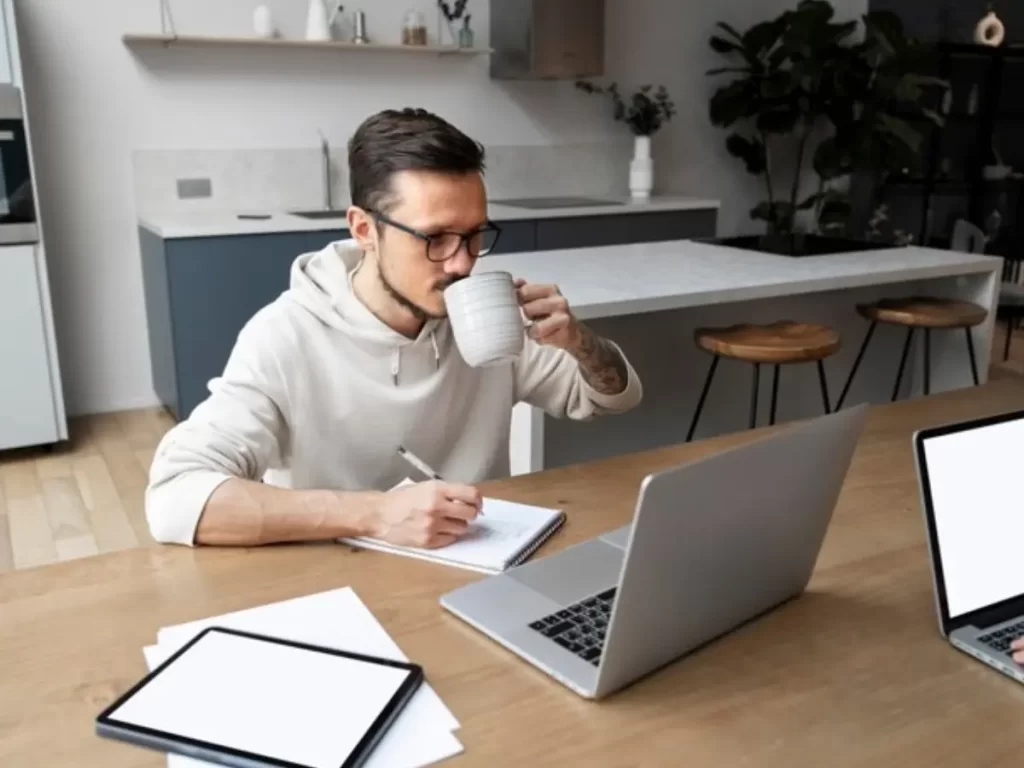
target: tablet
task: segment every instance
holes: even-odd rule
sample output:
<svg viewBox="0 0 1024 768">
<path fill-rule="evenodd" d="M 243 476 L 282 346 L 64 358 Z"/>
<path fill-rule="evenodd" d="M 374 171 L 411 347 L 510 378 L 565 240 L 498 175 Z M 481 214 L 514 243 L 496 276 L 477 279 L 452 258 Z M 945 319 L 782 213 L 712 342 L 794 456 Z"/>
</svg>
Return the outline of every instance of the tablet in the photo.
<svg viewBox="0 0 1024 768">
<path fill-rule="evenodd" d="M 291 768 L 351 768 L 362 765 L 423 681 L 423 671 L 418 665 L 363 655 L 220 627 L 209 626 L 100 713 L 96 720 L 97 735 L 228 766 Z"/>
</svg>

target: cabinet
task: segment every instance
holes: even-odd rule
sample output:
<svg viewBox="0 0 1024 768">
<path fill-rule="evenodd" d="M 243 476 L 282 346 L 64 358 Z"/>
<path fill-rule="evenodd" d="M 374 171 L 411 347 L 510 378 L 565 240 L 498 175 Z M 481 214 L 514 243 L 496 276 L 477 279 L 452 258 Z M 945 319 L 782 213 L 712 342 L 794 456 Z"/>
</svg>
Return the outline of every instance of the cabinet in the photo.
<svg viewBox="0 0 1024 768">
<path fill-rule="evenodd" d="M 58 376 L 52 366 L 53 355 L 47 323 L 47 303 L 41 256 L 34 244 L 0 247 L 0 450 L 33 445 L 51 444 L 66 437 Z"/>
<path fill-rule="evenodd" d="M 166 239 L 141 226 L 139 230 L 153 382 L 159 400 L 178 419 L 185 418 L 208 394 L 208 381 L 221 373 L 242 327 L 258 310 L 275 299 L 289 286 L 291 264 L 300 253 L 319 250 L 330 242 L 348 237 L 348 230 L 339 230 Z M 502 231 L 495 253 L 507 253 L 655 241 L 713 237 L 716 233 L 717 208 L 694 210 L 499 221 Z"/>
</svg>

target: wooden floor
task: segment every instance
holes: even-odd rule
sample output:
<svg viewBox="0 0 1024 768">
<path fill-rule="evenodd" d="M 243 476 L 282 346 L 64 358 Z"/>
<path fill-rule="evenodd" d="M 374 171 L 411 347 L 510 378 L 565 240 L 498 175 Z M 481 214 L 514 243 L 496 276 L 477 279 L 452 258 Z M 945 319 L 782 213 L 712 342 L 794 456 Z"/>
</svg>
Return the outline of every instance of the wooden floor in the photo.
<svg viewBox="0 0 1024 768">
<path fill-rule="evenodd" d="M 34 449 L 0 453 L 0 572 L 123 549 L 154 545 L 145 521 L 143 499 L 149 466 L 158 441 L 173 422 L 162 410 L 151 409 L 73 419 L 69 426 L 70 439 L 66 445 L 48 454 Z"/>
<path fill-rule="evenodd" d="M 158 442 L 173 422 L 170 416 L 158 408 L 74 418 L 69 425 L 70 438 L 68 444 L 50 453 L 34 450 L 0 452 L 0 572 L 37 566 L 110 551 L 154 545 L 145 520 L 143 500 L 149 467 Z M 1009 361 L 1002 362 L 1003 333 L 996 329 L 990 378 L 1020 377 L 1024 386 L 1024 330 L 1017 331 Z"/>
</svg>

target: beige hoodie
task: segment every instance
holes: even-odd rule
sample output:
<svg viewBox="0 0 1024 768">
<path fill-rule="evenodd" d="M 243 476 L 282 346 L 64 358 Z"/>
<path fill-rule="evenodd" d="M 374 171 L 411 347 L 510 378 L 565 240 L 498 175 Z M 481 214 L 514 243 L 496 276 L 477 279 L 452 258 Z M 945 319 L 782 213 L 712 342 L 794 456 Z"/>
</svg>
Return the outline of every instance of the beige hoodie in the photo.
<svg viewBox="0 0 1024 768">
<path fill-rule="evenodd" d="M 145 501 L 151 534 L 159 541 L 191 545 L 205 502 L 220 483 L 231 477 L 258 479 L 284 487 L 349 490 L 388 489 L 410 474 L 396 447 L 403 444 L 451 481 L 471 483 L 509 475 L 510 414 L 517 401 L 529 402 L 553 416 L 584 420 L 600 414 L 625 411 L 641 402 L 641 384 L 630 366 L 627 390 L 616 396 L 601 395 L 583 380 L 575 360 L 563 351 L 528 340 L 520 359 L 505 366 L 473 369 L 461 358 L 446 321 L 429 321 L 416 339 L 409 339 L 380 322 L 351 291 L 351 274 L 363 256 L 353 240 L 334 242 L 319 252 L 303 254 L 293 262 L 289 290 L 256 314 L 242 329 L 222 376 L 210 383 L 211 395 L 165 435 L 154 456 Z"/>
</svg>

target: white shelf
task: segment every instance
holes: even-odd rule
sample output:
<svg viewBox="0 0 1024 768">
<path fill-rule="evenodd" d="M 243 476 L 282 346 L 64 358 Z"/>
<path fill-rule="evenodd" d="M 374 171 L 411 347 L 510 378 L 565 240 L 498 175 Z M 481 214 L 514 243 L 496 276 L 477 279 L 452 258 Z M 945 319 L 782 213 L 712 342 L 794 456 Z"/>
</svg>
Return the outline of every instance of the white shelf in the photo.
<svg viewBox="0 0 1024 768">
<path fill-rule="evenodd" d="M 469 56 L 490 54 L 492 50 L 488 48 L 462 48 L 455 46 L 383 44 L 373 43 L 362 44 L 340 41 L 314 41 L 298 39 L 239 37 L 185 36 L 154 34 L 124 34 L 121 39 L 127 47 L 140 49 L 144 48 L 180 46 L 191 47 L 230 47 L 338 50 L 358 52 L 378 52 L 446 56 Z"/>
</svg>

